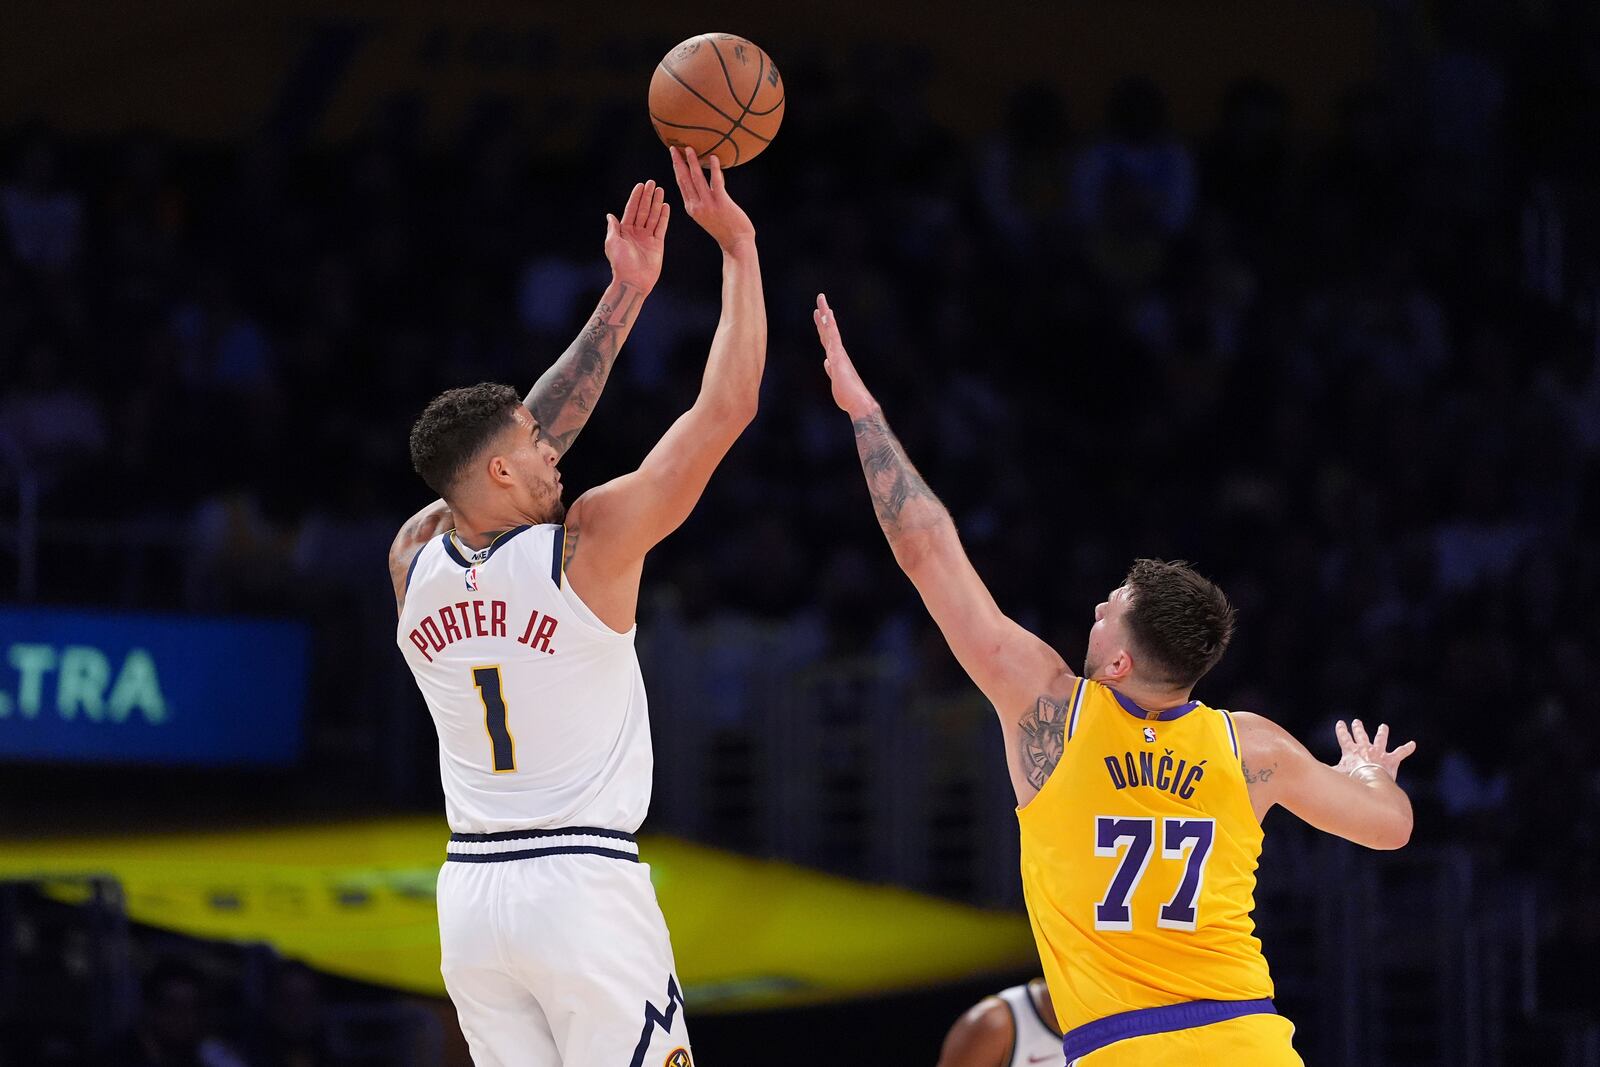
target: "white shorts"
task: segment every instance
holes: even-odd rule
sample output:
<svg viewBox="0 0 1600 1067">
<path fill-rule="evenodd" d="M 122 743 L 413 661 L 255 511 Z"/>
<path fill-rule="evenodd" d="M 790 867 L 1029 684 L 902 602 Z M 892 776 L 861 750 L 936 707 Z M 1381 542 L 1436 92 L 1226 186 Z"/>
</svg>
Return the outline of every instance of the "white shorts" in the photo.
<svg viewBox="0 0 1600 1067">
<path fill-rule="evenodd" d="M 486 835 L 453 834 L 437 890 L 444 979 L 477 1067 L 689 1067 L 692 1057 L 669 937 L 648 873 L 631 836 L 610 830 L 574 829 Z"/>
</svg>

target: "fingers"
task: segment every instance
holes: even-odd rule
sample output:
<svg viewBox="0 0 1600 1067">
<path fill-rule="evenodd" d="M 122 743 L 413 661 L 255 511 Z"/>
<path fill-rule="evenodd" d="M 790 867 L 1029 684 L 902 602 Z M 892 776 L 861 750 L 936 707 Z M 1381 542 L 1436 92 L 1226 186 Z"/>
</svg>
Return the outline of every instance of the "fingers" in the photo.
<svg viewBox="0 0 1600 1067">
<path fill-rule="evenodd" d="M 1340 719 L 1335 726 L 1336 737 L 1342 751 L 1347 753 L 1355 748 L 1355 743 L 1352 737 L 1351 732 L 1344 721 Z"/>
<path fill-rule="evenodd" d="M 618 219 L 607 212 L 606 219 L 606 238 L 609 240 L 616 236 L 618 231 L 619 223 Z"/>
<path fill-rule="evenodd" d="M 650 216 L 663 195 L 653 180 L 649 180 L 644 185 L 634 214 L 632 218 L 632 225 L 642 229 L 648 229 Z"/>
<path fill-rule="evenodd" d="M 644 183 L 636 183 L 632 189 L 626 204 L 620 215 L 620 221 L 625 225 L 633 225 L 641 202 L 646 192 Z"/>
<path fill-rule="evenodd" d="M 675 179 L 685 200 L 686 205 L 694 193 L 694 186 L 689 174 L 689 165 L 684 151 L 676 147 L 669 147 Z"/>
<path fill-rule="evenodd" d="M 1370 747 L 1371 742 L 1362 723 L 1359 719 L 1353 719 L 1351 723 L 1351 734 L 1358 746 L 1364 748 Z"/>
<path fill-rule="evenodd" d="M 706 198 L 710 192 L 698 155 L 692 147 L 687 147 L 681 150 L 685 158 L 685 178 L 693 189 L 697 201 Z"/>
<path fill-rule="evenodd" d="M 663 238 L 666 234 L 670 217 L 670 206 L 662 202 L 659 206 L 659 211 L 653 214 L 652 233 L 658 239 Z M 658 195 L 664 195 L 664 191 L 658 190 Z"/>
<path fill-rule="evenodd" d="M 725 191 L 725 180 L 719 156 L 713 154 L 710 158 L 710 179 L 709 186 L 712 191 L 720 193 Z"/>
<path fill-rule="evenodd" d="M 653 192 L 649 199 L 641 226 L 649 233 L 656 234 L 662 216 L 666 208 L 665 199 L 665 190 L 652 182 Z"/>
<path fill-rule="evenodd" d="M 1372 742 L 1375 751 L 1382 753 L 1386 751 L 1386 745 L 1389 733 L 1389 729 L 1386 723 L 1380 725 L 1374 734 Z"/>
<path fill-rule="evenodd" d="M 1417 746 L 1415 740 L 1406 743 L 1395 749 L 1390 755 L 1393 762 L 1396 767 L 1403 760 L 1415 752 Z"/>
</svg>

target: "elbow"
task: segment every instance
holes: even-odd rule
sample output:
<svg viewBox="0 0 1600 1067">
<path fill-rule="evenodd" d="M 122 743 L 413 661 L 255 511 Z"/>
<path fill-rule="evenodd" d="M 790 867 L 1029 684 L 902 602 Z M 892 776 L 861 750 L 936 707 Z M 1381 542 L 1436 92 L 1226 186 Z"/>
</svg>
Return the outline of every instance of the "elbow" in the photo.
<svg viewBox="0 0 1600 1067">
<path fill-rule="evenodd" d="M 717 424 L 741 432 L 754 421 L 759 407 L 757 391 L 752 389 L 745 393 L 717 398 L 708 405 L 708 414 Z"/>
<path fill-rule="evenodd" d="M 1407 810 L 1402 817 L 1392 820 L 1380 830 L 1368 844 L 1370 848 L 1383 851 L 1393 851 L 1405 847 L 1410 841 L 1414 823 L 1411 812 Z"/>
<path fill-rule="evenodd" d="M 896 561 L 904 572 L 915 581 L 923 570 L 936 565 L 942 550 L 951 545 L 960 546 L 953 520 L 946 514 L 941 514 L 930 526 L 903 531 L 897 536 L 891 536 L 890 541 Z"/>
<path fill-rule="evenodd" d="M 904 538 L 896 540 L 892 539 L 890 545 L 896 562 L 903 572 L 915 582 L 923 568 L 929 554 L 928 546 L 923 538 Z"/>
</svg>

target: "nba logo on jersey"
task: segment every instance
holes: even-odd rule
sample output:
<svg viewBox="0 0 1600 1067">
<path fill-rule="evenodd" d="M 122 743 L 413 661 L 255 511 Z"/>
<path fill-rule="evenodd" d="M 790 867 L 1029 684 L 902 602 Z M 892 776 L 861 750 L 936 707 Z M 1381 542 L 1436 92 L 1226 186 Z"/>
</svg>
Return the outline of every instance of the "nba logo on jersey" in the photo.
<svg viewBox="0 0 1600 1067">
<path fill-rule="evenodd" d="M 464 576 L 465 584 L 466 588 L 470 591 L 477 591 L 479 587 L 478 584 L 478 568 L 474 566 L 467 569 Z"/>
<path fill-rule="evenodd" d="M 1146 743 L 1155 743 L 1157 739 L 1155 732 L 1151 727 L 1147 726 L 1143 728 L 1143 737 Z"/>
</svg>

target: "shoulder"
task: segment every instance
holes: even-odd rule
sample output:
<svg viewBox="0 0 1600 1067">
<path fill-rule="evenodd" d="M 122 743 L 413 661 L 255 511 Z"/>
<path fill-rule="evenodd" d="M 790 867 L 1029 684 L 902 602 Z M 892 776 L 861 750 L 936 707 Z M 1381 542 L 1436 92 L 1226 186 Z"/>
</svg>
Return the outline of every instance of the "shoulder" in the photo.
<svg viewBox="0 0 1600 1067">
<path fill-rule="evenodd" d="M 938 1063 L 939 1067 L 1001 1067 L 1009 1058 L 1015 1038 L 1015 1026 L 1011 1007 L 998 996 L 988 996 L 967 1010 L 951 1028 L 946 1037 Z"/>
<path fill-rule="evenodd" d="M 1244 711 L 1229 711 L 1229 715 L 1237 730 L 1241 753 L 1247 759 L 1251 756 L 1280 755 L 1288 745 L 1297 744 L 1289 733 L 1270 719 L 1260 714 Z"/>
<path fill-rule="evenodd" d="M 1266 789 L 1258 795 L 1270 802 L 1279 796 L 1280 787 L 1293 788 L 1293 780 L 1303 780 L 1310 769 L 1321 766 L 1302 743 L 1286 730 L 1265 716 L 1248 712 L 1233 712 L 1246 783 L 1254 789 Z"/>
<path fill-rule="evenodd" d="M 414 572 L 432 540 L 430 539 L 401 541 L 406 537 L 403 530 L 402 534 L 391 547 L 388 559 L 388 565 L 397 606 L 402 605 Z"/>
</svg>

